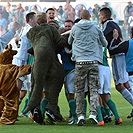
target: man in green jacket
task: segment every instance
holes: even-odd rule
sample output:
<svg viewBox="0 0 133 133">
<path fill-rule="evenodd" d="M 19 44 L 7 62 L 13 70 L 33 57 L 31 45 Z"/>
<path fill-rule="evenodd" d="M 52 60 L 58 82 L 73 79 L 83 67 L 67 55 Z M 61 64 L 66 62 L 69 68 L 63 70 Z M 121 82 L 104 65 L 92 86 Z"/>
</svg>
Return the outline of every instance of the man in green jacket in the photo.
<svg viewBox="0 0 133 133">
<path fill-rule="evenodd" d="M 50 107 L 57 111 L 58 109 L 58 100 L 59 94 L 61 90 L 63 84 L 64 78 L 64 70 L 62 64 L 58 61 L 57 56 L 55 51 L 58 46 L 67 46 L 67 40 L 59 34 L 59 33 L 56 28 L 46 23 L 46 17 L 41 17 L 41 16 L 37 18 L 37 21 L 39 25 L 30 29 L 30 30 L 27 34 L 28 39 L 30 39 L 33 45 L 34 55 L 34 63 L 32 71 L 32 93 L 31 98 L 27 107 L 23 113 L 25 114 L 29 111 L 34 109 L 35 107 L 40 108 L 40 103 L 41 101 L 43 88 L 46 88 L 48 91 L 48 105 L 46 106 L 52 106 Z M 43 122 L 39 123 L 42 124 Z"/>
</svg>

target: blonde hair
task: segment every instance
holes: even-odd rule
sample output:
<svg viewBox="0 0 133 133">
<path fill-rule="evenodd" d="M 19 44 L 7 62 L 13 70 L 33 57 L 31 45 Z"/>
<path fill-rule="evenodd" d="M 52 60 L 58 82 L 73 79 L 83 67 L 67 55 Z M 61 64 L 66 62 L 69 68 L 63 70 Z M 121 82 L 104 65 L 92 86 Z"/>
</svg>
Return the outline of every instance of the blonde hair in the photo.
<svg viewBox="0 0 133 133">
<path fill-rule="evenodd" d="M 42 23 L 47 23 L 46 14 L 47 13 L 42 12 L 40 13 L 36 16 L 36 22 L 40 25 Z"/>
</svg>

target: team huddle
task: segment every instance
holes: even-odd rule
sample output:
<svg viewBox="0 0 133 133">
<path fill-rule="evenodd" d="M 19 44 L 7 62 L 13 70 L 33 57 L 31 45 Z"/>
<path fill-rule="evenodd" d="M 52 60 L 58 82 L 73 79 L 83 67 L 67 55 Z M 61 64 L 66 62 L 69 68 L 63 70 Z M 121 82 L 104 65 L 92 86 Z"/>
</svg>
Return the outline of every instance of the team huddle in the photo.
<svg viewBox="0 0 133 133">
<path fill-rule="evenodd" d="M 14 24 L 14 32 L 9 31 L 0 38 L 0 68 L 1 76 L 0 81 L 1 85 L 0 90 L 0 124 L 6 125 L 13 124 L 17 121 L 19 106 L 26 94 L 28 92 L 24 107 L 21 111 L 21 116 L 28 116 L 37 123 L 41 124 L 45 124 L 49 123 L 54 124 L 61 121 L 66 121 L 66 119 L 62 116 L 58 102 L 59 95 L 64 84 L 65 91 L 65 95 L 67 99 L 70 111 L 70 119 L 67 124 L 76 124 L 81 127 L 86 123 L 87 101 L 89 104 L 89 118 L 91 122 L 99 126 L 104 126 L 105 123 L 112 121 L 112 113 L 114 116 L 116 125 L 122 124 L 122 119 L 119 114 L 116 106 L 114 102 L 111 98 L 111 71 L 109 66 L 107 52 L 112 60 L 112 72 L 116 90 L 133 106 L 133 38 L 133 27 L 130 31 L 130 39 L 126 41 L 123 41 L 121 30 L 119 26 L 112 20 L 111 16 L 112 14 L 110 9 L 106 7 L 99 10 L 99 17 L 102 28 L 90 21 L 91 16 L 88 10 L 83 10 L 80 14 L 80 18 L 74 21 L 70 20 L 66 20 L 64 23 L 64 27 L 60 27 L 58 21 L 54 19 L 55 10 L 52 8 L 47 9 L 46 13 L 43 12 L 38 14 L 31 12 L 26 15 L 26 23 L 22 30 L 20 38 L 19 37 L 20 45 L 18 52 L 12 49 L 11 45 L 6 46 L 14 35 L 16 30 L 19 28 L 18 24 Z M 132 111 L 129 117 L 133 117 L 133 113 Z M 86 99 L 88 96 L 88 102 Z M 48 119 L 45 119 L 47 115 Z M 61 58 L 58 57 L 59 54 Z"/>
</svg>

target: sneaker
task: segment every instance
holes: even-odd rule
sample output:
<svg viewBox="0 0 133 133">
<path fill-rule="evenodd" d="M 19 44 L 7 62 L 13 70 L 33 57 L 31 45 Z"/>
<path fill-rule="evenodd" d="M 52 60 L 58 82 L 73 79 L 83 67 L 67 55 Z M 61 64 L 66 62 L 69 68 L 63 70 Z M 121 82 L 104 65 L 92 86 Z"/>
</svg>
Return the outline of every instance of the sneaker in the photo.
<svg viewBox="0 0 133 133">
<path fill-rule="evenodd" d="M 33 118 L 33 116 L 31 112 L 28 117 L 29 117 L 30 120 L 34 121 Z"/>
<path fill-rule="evenodd" d="M 76 117 L 71 119 L 68 121 L 69 126 L 70 125 L 75 124 L 75 122 L 79 119 Z"/>
<path fill-rule="evenodd" d="M 117 118 L 119 119 L 115 120 L 115 125 L 118 125 L 122 123 L 122 118 Z"/>
<path fill-rule="evenodd" d="M 77 125 L 79 126 L 83 126 L 85 124 L 85 120 L 84 116 L 79 116 L 81 117 L 78 117 Z"/>
<path fill-rule="evenodd" d="M 26 117 L 24 116 L 29 117 L 25 114 L 21 113 L 21 114 L 17 116 L 17 118 Z"/>
<path fill-rule="evenodd" d="M 52 120 L 47 117 L 45 120 L 44 120 L 46 125 L 56 125 L 57 123 L 58 122 L 50 121 Z"/>
<path fill-rule="evenodd" d="M 130 115 L 127 116 L 127 118 L 129 118 L 133 117 L 133 108 L 130 114 Z"/>
<path fill-rule="evenodd" d="M 53 113 L 49 110 L 48 111 L 47 109 L 46 114 L 51 121 L 56 122 L 57 121 Z"/>
<path fill-rule="evenodd" d="M 108 123 L 108 119 L 109 119 L 108 115 L 105 115 L 103 118 L 104 122 L 107 123 Z"/>
<path fill-rule="evenodd" d="M 33 120 L 37 123 L 43 125 L 41 124 L 45 124 L 43 120 L 43 116 L 40 109 L 39 108 L 35 108 L 31 110 L 32 116 L 33 116 Z"/>
<path fill-rule="evenodd" d="M 28 117 L 29 117 L 29 112 L 25 114 L 21 113 L 18 117 L 18 118 L 25 117 L 23 116 Z"/>
<path fill-rule="evenodd" d="M 18 117 L 18 118 L 23 117 L 24 117 L 24 114 L 22 112 Z"/>
<path fill-rule="evenodd" d="M 104 126 L 104 121 L 101 121 L 100 123 L 99 121 L 97 125 L 100 126 Z"/>
<path fill-rule="evenodd" d="M 90 115 L 89 118 L 92 123 L 98 124 L 98 123 L 97 119 L 95 115 Z"/>
<path fill-rule="evenodd" d="M 111 122 L 112 120 L 111 116 L 108 117 L 108 122 Z"/>
</svg>

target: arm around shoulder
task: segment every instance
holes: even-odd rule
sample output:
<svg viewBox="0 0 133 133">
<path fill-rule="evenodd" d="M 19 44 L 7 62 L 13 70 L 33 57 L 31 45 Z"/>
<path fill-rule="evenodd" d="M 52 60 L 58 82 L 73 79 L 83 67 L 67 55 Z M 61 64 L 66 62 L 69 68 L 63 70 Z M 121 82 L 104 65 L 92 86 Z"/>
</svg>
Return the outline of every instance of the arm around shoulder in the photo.
<svg viewBox="0 0 133 133">
<path fill-rule="evenodd" d="M 103 47 L 105 47 L 109 44 L 108 43 L 102 31 L 100 29 L 100 40 Z"/>
<path fill-rule="evenodd" d="M 73 26 L 68 38 L 68 44 L 71 45 L 72 45 L 74 38 L 74 26 Z"/>
</svg>

